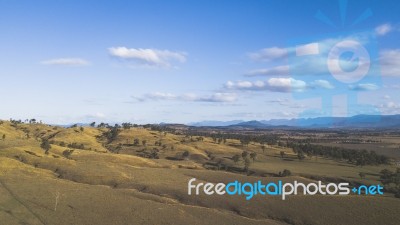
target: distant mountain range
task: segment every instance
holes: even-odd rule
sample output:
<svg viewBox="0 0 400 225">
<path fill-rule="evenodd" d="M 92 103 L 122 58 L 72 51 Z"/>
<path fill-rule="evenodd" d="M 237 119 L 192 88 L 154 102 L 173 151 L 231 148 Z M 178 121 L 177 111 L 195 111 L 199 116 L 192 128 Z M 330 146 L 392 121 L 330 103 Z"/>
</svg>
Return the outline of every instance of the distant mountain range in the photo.
<svg viewBox="0 0 400 225">
<path fill-rule="evenodd" d="M 223 127 L 232 127 L 255 128 L 283 127 L 327 128 L 341 128 L 339 127 L 348 128 L 400 128 L 400 115 L 357 115 L 350 117 L 324 117 L 310 118 L 288 119 L 281 119 L 261 120 L 259 121 L 255 120 L 251 121 L 237 120 L 227 121 L 205 121 L 187 124 L 193 126 Z"/>
</svg>

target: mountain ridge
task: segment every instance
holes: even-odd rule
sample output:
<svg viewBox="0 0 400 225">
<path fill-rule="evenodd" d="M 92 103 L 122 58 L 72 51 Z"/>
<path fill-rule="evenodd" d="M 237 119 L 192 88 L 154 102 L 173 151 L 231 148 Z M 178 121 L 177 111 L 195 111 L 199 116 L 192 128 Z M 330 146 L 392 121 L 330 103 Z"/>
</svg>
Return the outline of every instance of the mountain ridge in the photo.
<svg viewBox="0 0 400 225">
<path fill-rule="evenodd" d="M 367 115 L 361 114 L 349 117 L 324 117 L 289 119 L 254 120 L 246 121 L 242 120 L 222 121 L 204 121 L 192 123 L 189 123 L 190 126 L 203 127 L 209 126 L 210 127 L 241 127 L 258 128 L 279 127 L 283 126 L 292 127 L 303 127 L 328 128 L 333 127 L 337 128 L 344 127 L 352 128 L 350 127 L 359 128 L 385 128 L 400 127 L 400 114 L 390 115 Z"/>
</svg>

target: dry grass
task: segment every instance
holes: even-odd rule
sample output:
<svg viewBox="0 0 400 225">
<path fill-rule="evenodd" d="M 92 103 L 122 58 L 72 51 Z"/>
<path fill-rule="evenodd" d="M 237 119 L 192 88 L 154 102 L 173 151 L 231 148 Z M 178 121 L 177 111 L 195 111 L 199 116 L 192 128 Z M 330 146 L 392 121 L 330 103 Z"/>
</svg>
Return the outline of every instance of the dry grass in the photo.
<svg viewBox="0 0 400 225">
<path fill-rule="evenodd" d="M 398 224 L 400 217 L 397 211 L 400 206 L 400 200 L 389 196 L 380 197 L 336 196 L 291 196 L 283 202 L 279 197 L 257 196 L 247 202 L 243 196 L 187 196 L 187 181 L 194 176 L 200 181 L 217 182 L 229 182 L 235 180 L 253 182 L 259 180 L 266 182 L 281 179 L 289 181 L 295 180 L 309 182 L 312 177 L 327 177 L 344 179 L 355 182 L 374 183 L 378 182 L 376 174 L 385 167 L 371 166 L 355 167 L 348 164 L 320 158 L 306 159 L 300 163 L 290 149 L 268 146 L 264 154 L 259 145 L 253 143 L 243 148 L 237 140 L 228 140 L 226 144 L 215 144 L 208 137 L 201 141 L 191 141 L 180 135 L 169 134 L 165 135 L 158 132 L 137 128 L 122 131 L 117 138 L 110 146 L 123 145 L 120 154 L 111 153 L 105 147 L 108 143 L 99 137 L 104 130 L 93 128 L 71 128 L 53 127 L 37 124 L 12 126 L 7 121 L 0 126 L 0 134 L 4 133 L 8 136 L 5 141 L 0 141 L 0 221 L 4 224 L 322 224 Z M 244 149 L 258 153 L 256 162 L 251 164 L 251 170 L 257 172 L 252 176 L 224 171 L 206 170 L 202 164 L 204 160 L 211 163 L 220 160 L 233 167 L 243 167 L 242 161 L 236 164 L 229 158 L 235 154 L 240 154 Z M 159 148 L 160 159 L 149 159 L 136 156 L 138 150 Z M 67 158 L 63 153 L 68 147 L 59 146 L 59 142 L 84 144 L 88 149 L 75 149 Z M 268 177 L 257 176 L 264 173 L 273 174 L 284 169 L 290 169 L 294 175 L 286 178 Z M 47 156 L 40 147 L 40 138 L 49 138 L 55 143 Z M 168 160 L 168 157 L 179 157 L 183 151 L 189 151 L 190 157 L 186 160 Z M 367 177 L 362 181 L 358 176 L 359 171 L 366 173 Z M 284 160 L 279 157 L 280 151 L 285 151 L 287 155 Z M 133 146 L 133 141 L 137 137 L 140 141 L 140 146 Z M 155 145 L 155 141 L 161 141 L 165 148 Z M 142 145 L 141 140 L 147 140 L 146 146 Z M 214 159 L 207 158 L 210 152 Z M 30 137 L 25 136 L 28 131 Z"/>
</svg>

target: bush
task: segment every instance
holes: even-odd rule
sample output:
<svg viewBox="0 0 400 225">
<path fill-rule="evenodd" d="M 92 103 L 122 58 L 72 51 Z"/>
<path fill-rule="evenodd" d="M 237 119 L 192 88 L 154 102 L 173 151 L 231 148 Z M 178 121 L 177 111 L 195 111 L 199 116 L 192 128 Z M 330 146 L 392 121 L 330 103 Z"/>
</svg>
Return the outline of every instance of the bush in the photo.
<svg viewBox="0 0 400 225">
<path fill-rule="evenodd" d="M 64 150 L 66 151 L 62 151 L 64 152 L 62 153 L 64 157 L 69 158 L 73 152 L 75 150 Z"/>
<path fill-rule="evenodd" d="M 48 140 L 47 139 L 43 139 L 41 144 L 40 146 L 44 151 L 45 149 L 45 154 L 49 154 L 48 153 L 51 148 L 51 146 Z"/>
<path fill-rule="evenodd" d="M 182 157 L 187 158 L 189 155 L 189 150 L 188 152 L 187 150 L 183 152 Z"/>
<path fill-rule="evenodd" d="M 285 169 L 281 172 L 279 172 L 279 176 L 282 177 L 292 176 L 291 175 L 291 171 L 286 169 Z"/>
</svg>

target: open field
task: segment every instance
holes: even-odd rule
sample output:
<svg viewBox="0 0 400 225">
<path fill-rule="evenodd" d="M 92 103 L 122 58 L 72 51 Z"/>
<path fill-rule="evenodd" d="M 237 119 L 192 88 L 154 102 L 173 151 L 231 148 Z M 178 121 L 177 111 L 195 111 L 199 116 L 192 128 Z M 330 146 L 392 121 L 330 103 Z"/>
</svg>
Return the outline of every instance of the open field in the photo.
<svg viewBox="0 0 400 225">
<path fill-rule="evenodd" d="M 300 181 L 304 182 L 341 180 L 356 184 L 380 184 L 379 172 L 383 169 L 396 170 L 396 164 L 356 166 L 343 160 L 337 160 L 320 156 L 312 156 L 299 160 L 291 148 L 266 143 L 263 151 L 262 144 L 252 141 L 244 146 L 238 139 L 228 138 L 220 143 L 211 137 L 191 135 L 179 130 L 171 130 L 159 131 L 154 129 L 141 127 L 120 128 L 113 134 L 113 128 L 75 127 L 67 128 L 37 124 L 14 124 L 4 121 L 0 126 L 0 137 L 5 133 L 5 138 L 0 143 L 0 221 L 5 224 L 265 224 L 398 224 L 400 220 L 400 200 L 389 193 L 382 196 L 290 196 L 283 202 L 280 197 L 262 196 L 258 195 L 247 202 L 243 196 L 187 195 L 187 183 L 191 178 L 212 183 L 238 181 L 244 182 L 269 181 Z M 243 158 L 235 162 L 231 158 L 237 154 L 242 154 L 244 150 L 258 155 L 251 162 L 248 172 L 241 171 L 244 167 Z M 40 145 L 47 139 L 51 147 L 47 153 Z M 291 176 L 279 177 L 278 173 L 286 169 L 291 171 Z M 381 140 L 395 141 L 391 138 L 386 137 Z M 359 176 L 360 172 L 365 174 L 364 179 Z"/>
</svg>

